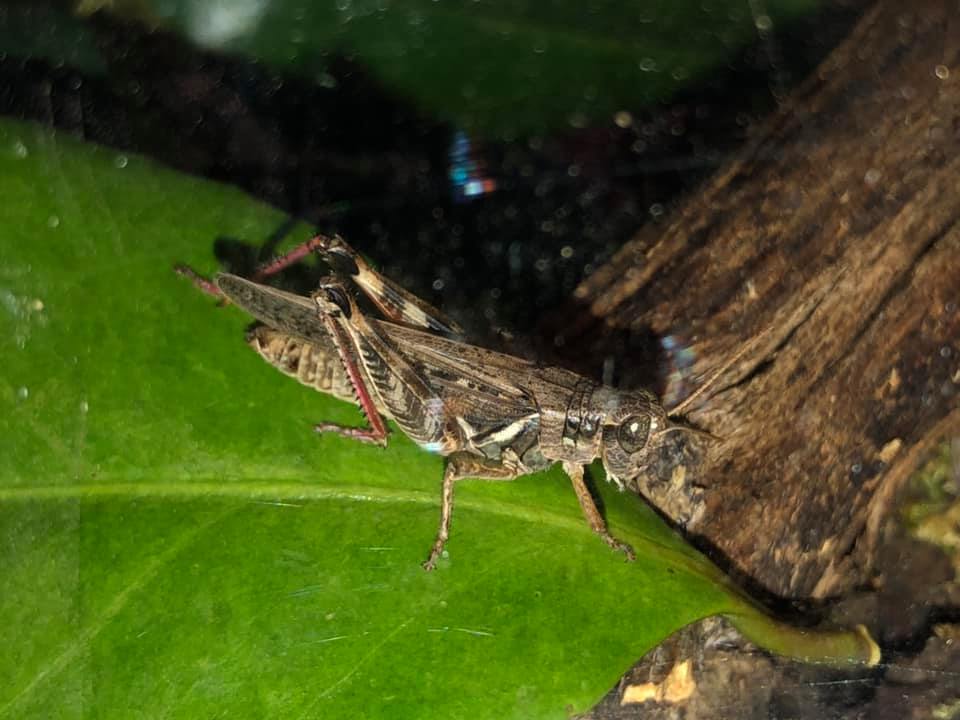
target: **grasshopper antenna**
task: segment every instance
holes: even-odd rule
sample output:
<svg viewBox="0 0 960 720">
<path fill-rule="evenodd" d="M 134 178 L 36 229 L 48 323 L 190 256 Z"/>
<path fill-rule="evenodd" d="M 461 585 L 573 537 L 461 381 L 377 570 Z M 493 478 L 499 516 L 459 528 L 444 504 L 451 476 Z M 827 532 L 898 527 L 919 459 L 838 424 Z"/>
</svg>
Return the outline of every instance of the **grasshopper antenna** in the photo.
<svg viewBox="0 0 960 720">
<path fill-rule="evenodd" d="M 753 344 L 749 342 L 725 362 L 699 387 L 689 396 L 676 406 L 669 412 L 668 417 L 681 416 L 687 408 L 715 384 L 720 377 L 724 374 L 746 354 Z M 760 339 L 772 330 L 772 324 L 761 332 L 757 339 Z M 685 429 L 700 433 L 705 431 L 694 430 L 690 428 Z M 706 433 L 708 435 L 717 439 L 716 437 Z"/>
<path fill-rule="evenodd" d="M 662 435 L 671 432 L 682 432 L 687 433 L 704 438 L 713 442 L 720 442 L 722 438 L 708 431 L 684 425 L 675 424 L 653 434 L 654 437 Z"/>
</svg>

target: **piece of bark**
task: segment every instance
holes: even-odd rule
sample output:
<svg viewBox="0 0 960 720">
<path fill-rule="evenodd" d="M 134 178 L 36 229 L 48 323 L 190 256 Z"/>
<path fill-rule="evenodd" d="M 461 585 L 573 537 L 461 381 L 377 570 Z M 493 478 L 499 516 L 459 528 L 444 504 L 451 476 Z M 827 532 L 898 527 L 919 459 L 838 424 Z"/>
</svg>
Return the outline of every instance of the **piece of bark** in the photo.
<svg viewBox="0 0 960 720">
<path fill-rule="evenodd" d="M 645 656 L 598 705 L 577 720 L 714 720 L 719 719 L 756 720 L 787 718 L 794 720 L 849 720 L 853 718 L 887 719 L 946 717 L 956 705 L 960 686 L 957 674 L 960 663 L 960 626 L 945 624 L 935 625 L 930 636 L 915 657 L 893 656 L 894 663 L 882 667 L 885 678 L 878 676 L 879 669 L 853 665 L 843 668 L 811 664 L 763 653 L 748 643 L 721 618 L 709 618 L 683 628 Z"/>
<path fill-rule="evenodd" d="M 866 581 L 876 549 L 879 529 L 903 483 L 937 441 L 960 432 L 960 224 L 960 12 L 955 2 L 885 0 L 868 11 L 851 34 L 781 108 L 754 141 L 662 225 L 645 229 L 577 290 L 565 341 L 583 356 L 603 356 L 604 343 L 619 332 L 685 338 L 695 359 L 691 374 L 700 382 L 743 347 L 746 352 L 688 413 L 689 420 L 723 438 L 700 453 L 679 446 L 652 465 L 644 484 L 647 499 L 688 533 L 727 558 L 730 567 L 779 597 L 823 599 Z"/>
<path fill-rule="evenodd" d="M 860 666 L 840 668 L 815 665 L 766 654 L 747 642 L 722 618 L 707 618 L 680 630 L 647 654 L 597 706 L 577 720 L 712 720 L 722 719 L 763 720 L 788 717 L 794 720 L 838 720 L 861 716 L 849 710 L 865 707 L 872 693 L 876 677 L 873 669 Z"/>
</svg>

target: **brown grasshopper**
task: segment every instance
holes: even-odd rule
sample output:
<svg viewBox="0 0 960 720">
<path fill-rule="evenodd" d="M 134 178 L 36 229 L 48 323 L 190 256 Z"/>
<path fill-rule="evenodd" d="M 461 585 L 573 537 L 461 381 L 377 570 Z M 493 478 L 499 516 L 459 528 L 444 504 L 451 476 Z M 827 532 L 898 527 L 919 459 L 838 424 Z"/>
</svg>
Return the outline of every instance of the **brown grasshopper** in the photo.
<svg viewBox="0 0 960 720">
<path fill-rule="evenodd" d="M 346 401 L 357 401 L 369 422 L 369 428 L 343 427 L 325 422 L 314 429 L 386 446 L 388 431 L 384 418 L 392 420 L 422 448 L 448 457 L 443 479 L 440 527 L 423 568 L 433 570 L 449 536 L 455 482 L 464 478 L 508 481 L 561 462 L 591 528 L 611 547 L 634 559 L 632 547 L 612 536 L 584 481 L 584 466 L 600 458 L 608 476 L 619 488 L 640 492 L 638 479 L 660 437 L 672 431 L 702 432 L 673 422 L 654 394 L 644 390 L 620 391 L 564 369 L 546 366 L 458 341 L 459 328 L 436 309 L 373 270 L 341 237 L 316 236 L 263 268 L 250 280 L 221 272 L 212 283 L 185 266 L 176 268 L 204 291 L 238 305 L 261 323 L 248 330 L 247 341 L 266 361 L 302 383 Z M 334 270 L 309 298 L 257 283 L 312 253 L 317 252 Z M 356 284 L 388 319 L 371 319 L 359 310 L 347 284 Z"/>
</svg>

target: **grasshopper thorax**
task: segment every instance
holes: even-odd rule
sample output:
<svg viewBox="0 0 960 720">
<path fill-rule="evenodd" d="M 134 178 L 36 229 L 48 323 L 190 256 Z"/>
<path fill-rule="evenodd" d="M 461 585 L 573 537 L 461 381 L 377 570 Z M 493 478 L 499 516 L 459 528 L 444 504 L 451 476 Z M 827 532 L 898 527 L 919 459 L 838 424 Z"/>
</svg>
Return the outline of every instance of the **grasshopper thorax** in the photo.
<svg viewBox="0 0 960 720">
<path fill-rule="evenodd" d="M 563 414 L 542 413 L 541 441 L 548 459 L 587 464 L 598 458 L 602 460 L 609 479 L 623 489 L 642 472 L 657 437 L 672 426 L 666 412 L 653 394 L 643 390 L 623 391 L 593 383 L 585 379 L 575 386 L 569 395 Z"/>
</svg>

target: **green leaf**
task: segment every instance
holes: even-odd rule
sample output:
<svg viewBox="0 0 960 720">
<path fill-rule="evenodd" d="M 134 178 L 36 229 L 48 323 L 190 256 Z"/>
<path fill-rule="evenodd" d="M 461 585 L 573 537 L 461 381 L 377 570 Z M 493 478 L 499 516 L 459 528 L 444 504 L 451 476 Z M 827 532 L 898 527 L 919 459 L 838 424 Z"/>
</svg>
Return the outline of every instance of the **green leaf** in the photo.
<svg viewBox="0 0 960 720">
<path fill-rule="evenodd" d="M 303 388 L 264 363 L 241 342 L 247 319 L 235 308 L 219 308 L 170 270 L 178 260 L 212 272 L 211 240 L 221 234 L 258 241 L 278 226 L 282 216 L 236 191 L 36 127 L 0 119 L 0 362 L 0 623 L 5 641 L 0 660 L 0 718 L 63 717 L 563 717 L 596 701 L 637 658 L 670 632 L 707 614 L 728 613 L 765 632 L 772 626 L 699 555 L 682 544 L 637 498 L 600 487 L 612 530 L 634 544 L 639 559 L 628 565 L 588 529 L 566 479 L 557 470 L 508 483 L 463 482 L 459 487 L 449 555 L 432 574 L 420 568 L 436 529 L 442 462 L 397 434 L 385 450 L 311 432 L 311 421 L 361 422 L 357 409 Z"/>
</svg>

